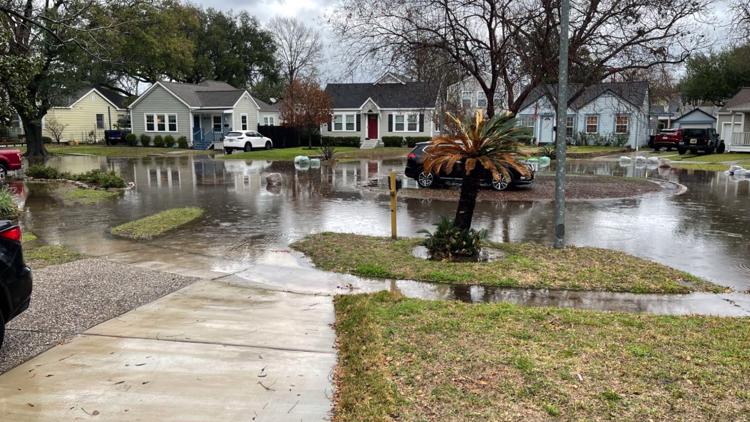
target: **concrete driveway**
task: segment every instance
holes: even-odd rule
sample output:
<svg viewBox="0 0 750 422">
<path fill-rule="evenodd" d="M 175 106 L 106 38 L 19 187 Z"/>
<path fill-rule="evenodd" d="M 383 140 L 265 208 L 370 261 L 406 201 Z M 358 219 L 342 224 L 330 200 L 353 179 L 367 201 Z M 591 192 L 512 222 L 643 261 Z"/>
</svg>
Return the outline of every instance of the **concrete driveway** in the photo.
<svg viewBox="0 0 750 422">
<path fill-rule="evenodd" d="M 248 283 L 222 281 L 219 277 L 200 281 L 160 299 L 96 326 L 0 376 L 0 414 L 3 420 L 63 421 L 96 419 L 110 421 L 201 421 L 216 420 L 239 421 L 317 421 L 330 419 L 332 370 L 336 359 L 333 328 L 334 315 L 331 297 L 264 290 Z"/>
</svg>

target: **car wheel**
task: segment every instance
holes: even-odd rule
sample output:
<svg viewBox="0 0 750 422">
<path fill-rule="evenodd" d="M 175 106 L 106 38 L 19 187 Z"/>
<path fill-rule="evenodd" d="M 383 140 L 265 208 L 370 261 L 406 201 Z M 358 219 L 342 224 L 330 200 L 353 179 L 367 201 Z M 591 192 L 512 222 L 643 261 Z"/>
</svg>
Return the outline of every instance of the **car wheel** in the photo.
<svg viewBox="0 0 750 422">
<path fill-rule="evenodd" d="M 661 147 L 658 147 L 654 146 L 653 149 L 654 152 L 659 152 L 661 149 Z"/>
<path fill-rule="evenodd" d="M 492 188 L 497 191 L 503 191 L 507 190 L 510 184 L 507 177 L 505 175 L 501 175 L 500 179 L 496 181 L 492 180 Z"/>
<path fill-rule="evenodd" d="M 266 142 L 265 145 L 265 149 L 268 150 L 272 149 L 272 145 L 271 142 Z"/>
<path fill-rule="evenodd" d="M 433 186 L 434 184 L 434 178 L 433 174 L 423 172 L 419 174 L 418 179 L 417 181 L 419 186 L 423 188 L 429 188 Z"/>
<path fill-rule="evenodd" d="M 250 152 L 252 151 L 252 147 L 251 143 L 247 142 L 244 146 L 243 150 L 245 151 L 243 152 Z"/>
<path fill-rule="evenodd" d="M 5 165 L 4 164 L 0 164 L 0 182 L 2 182 L 6 180 L 8 171 Z"/>
<path fill-rule="evenodd" d="M 679 155 L 684 155 L 686 152 L 687 151 L 683 148 L 679 148 L 678 146 L 677 150 Z"/>
<path fill-rule="evenodd" d="M 230 148 L 224 148 L 224 150 L 225 154 L 230 155 L 232 154 L 232 149 Z"/>
<path fill-rule="evenodd" d="M 666 147 L 666 150 L 667 152 L 672 151 L 672 147 Z"/>
<path fill-rule="evenodd" d="M 725 148 L 726 148 L 724 143 L 720 143 L 716 150 L 717 153 L 719 154 L 723 154 L 725 152 Z"/>
</svg>

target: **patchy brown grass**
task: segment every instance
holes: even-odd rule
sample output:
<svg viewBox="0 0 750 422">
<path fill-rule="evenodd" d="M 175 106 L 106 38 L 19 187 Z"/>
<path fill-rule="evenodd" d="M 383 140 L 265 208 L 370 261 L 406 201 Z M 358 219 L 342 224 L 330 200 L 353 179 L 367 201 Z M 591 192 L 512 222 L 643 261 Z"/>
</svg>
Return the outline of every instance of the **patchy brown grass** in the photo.
<svg viewBox="0 0 750 422">
<path fill-rule="evenodd" d="M 412 249 L 420 243 L 420 239 L 410 238 L 394 241 L 385 238 L 339 233 L 322 233 L 309 236 L 290 246 L 309 256 L 318 267 L 327 270 L 377 278 L 406 279 L 463 285 L 476 284 L 506 287 L 537 288 L 645 293 L 687 293 L 697 291 L 722 292 L 726 289 L 682 271 L 616 251 L 589 247 L 570 247 L 560 250 L 534 243 L 491 243 L 490 246 L 504 252 L 504 258 L 493 262 L 447 262 L 423 260 L 412 256 Z"/>
<path fill-rule="evenodd" d="M 683 316 L 676 317 L 545 308 L 529 308 L 508 304 L 473 305 L 457 302 L 438 302 L 398 298 L 384 292 L 372 295 L 339 296 L 335 300 L 339 357 L 336 375 L 335 421 L 539 421 L 543 420 L 702 421 L 750 421 L 750 347 L 750 326 L 745 319 Z"/>
</svg>

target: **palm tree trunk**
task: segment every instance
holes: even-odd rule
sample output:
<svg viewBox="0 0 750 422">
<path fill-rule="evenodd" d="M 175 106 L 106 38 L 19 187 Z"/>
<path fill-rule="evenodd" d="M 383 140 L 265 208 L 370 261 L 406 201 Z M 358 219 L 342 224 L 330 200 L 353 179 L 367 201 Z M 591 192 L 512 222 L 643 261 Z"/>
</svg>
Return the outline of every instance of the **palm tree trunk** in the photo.
<svg viewBox="0 0 750 422">
<path fill-rule="evenodd" d="M 461 186 L 460 197 L 456 214 L 453 225 L 463 230 L 469 230 L 471 227 L 476 200 L 480 185 L 479 172 L 475 170 L 471 174 L 464 177 Z"/>
</svg>

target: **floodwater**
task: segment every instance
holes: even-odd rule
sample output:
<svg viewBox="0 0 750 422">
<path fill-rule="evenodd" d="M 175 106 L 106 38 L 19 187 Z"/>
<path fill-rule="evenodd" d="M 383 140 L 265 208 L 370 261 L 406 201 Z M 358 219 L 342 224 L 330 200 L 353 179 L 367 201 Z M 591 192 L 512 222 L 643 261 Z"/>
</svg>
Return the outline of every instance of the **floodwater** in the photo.
<svg viewBox="0 0 750 422">
<path fill-rule="evenodd" d="M 50 197 L 44 186 L 26 185 L 23 223 L 45 241 L 66 244 L 84 252 L 99 250 L 116 241 L 107 234 L 109 227 L 166 209 L 181 206 L 200 206 L 208 212 L 200 225 L 181 229 L 149 244 L 167 249 L 244 262 L 265 262 L 291 242 L 312 232 L 337 231 L 386 236 L 390 234 L 389 202 L 375 190 L 361 187 L 383 179 L 391 169 L 403 172 L 403 160 L 345 162 L 314 169 L 297 169 L 289 162 L 215 160 L 208 156 L 155 157 L 128 159 L 81 156 L 51 158 L 49 165 L 76 173 L 96 168 L 113 169 L 137 185 L 120 198 L 92 206 L 66 205 Z M 634 166 L 622 167 L 615 161 L 574 161 L 569 162 L 569 173 L 658 178 L 684 184 L 688 191 L 681 195 L 649 195 L 643 198 L 569 203 L 567 210 L 567 236 L 569 244 L 616 249 L 687 271 L 738 291 L 750 290 L 750 179 L 736 179 L 723 173 L 670 169 L 652 169 Z M 474 227 L 488 229 L 491 239 L 499 241 L 529 241 L 551 244 L 554 204 L 550 202 L 477 203 Z M 399 201 L 398 220 L 399 235 L 410 236 L 455 212 L 455 203 L 431 200 L 406 199 Z M 475 287 L 464 292 L 452 291 L 453 298 L 469 300 L 478 295 L 484 300 L 540 301 L 539 296 L 528 292 L 489 291 Z M 266 184 L 265 175 L 280 172 L 284 182 L 276 187 Z M 567 293 L 567 300 L 581 295 Z"/>
</svg>

